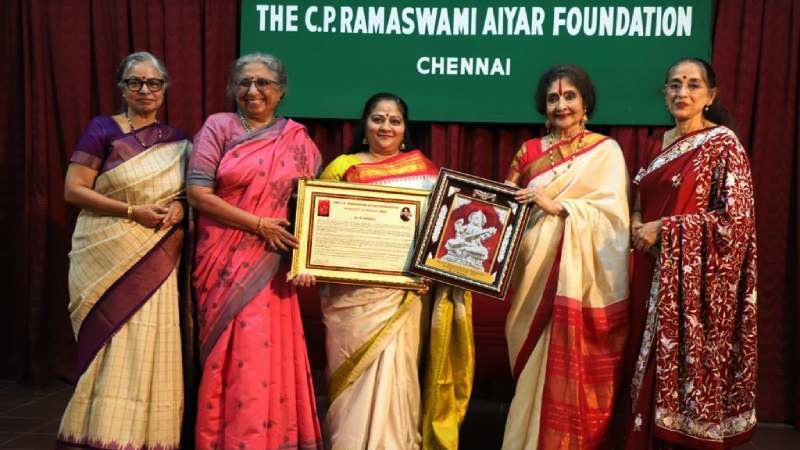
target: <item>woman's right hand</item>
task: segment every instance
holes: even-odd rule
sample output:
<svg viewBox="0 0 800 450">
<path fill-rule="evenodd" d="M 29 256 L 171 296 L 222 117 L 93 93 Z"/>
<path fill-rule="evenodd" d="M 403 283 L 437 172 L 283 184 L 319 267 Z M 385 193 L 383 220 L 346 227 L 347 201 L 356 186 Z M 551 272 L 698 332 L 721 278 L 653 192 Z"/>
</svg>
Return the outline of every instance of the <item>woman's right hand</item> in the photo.
<svg viewBox="0 0 800 450">
<path fill-rule="evenodd" d="M 415 291 L 420 296 L 425 296 L 430 291 L 431 285 L 431 281 L 423 278 L 422 281 L 423 285 Z"/>
<path fill-rule="evenodd" d="M 299 243 L 295 237 L 284 228 L 290 224 L 287 220 L 279 218 L 262 217 L 260 220 L 260 226 L 256 227 L 255 233 L 265 241 L 266 241 L 271 250 L 276 250 L 287 251 L 291 248 L 298 248 Z"/>
<path fill-rule="evenodd" d="M 633 241 L 632 243 L 635 249 L 644 252 L 649 252 L 654 245 L 659 241 L 662 224 L 661 219 L 640 224 L 634 224 L 632 227 Z"/>
<path fill-rule="evenodd" d="M 131 217 L 132 220 L 148 228 L 155 228 L 159 226 L 165 218 L 168 211 L 167 207 L 149 204 L 147 205 L 139 205 L 133 206 Z"/>
<path fill-rule="evenodd" d="M 630 234 L 631 245 L 636 238 L 636 234 L 642 226 L 643 224 L 639 215 L 631 215 Z"/>
<path fill-rule="evenodd" d="M 515 200 L 522 204 L 531 203 L 537 206 L 545 212 L 545 213 L 564 217 L 568 214 L 562 204 L 554 200 L 545 192 L 544 188 L 540 186 L 528 187 L 520 189 L 515 193 Z"/>
<path fill-rule="evenodd" d="M 516 191 L 514 195 L 516 201 L 522 204 L 532 203 L 536 194 L 535 190 L 531 187 L 526 187 L 520 189 Z"/>
<path fill-rule="evenodd" d="M 305 272 L 301 272 L 296 275 L 291 281 L 294 286 L 298 287 L 302 287 L 306 288 L 314 286 L 316 283 L 316 279 L 314 275 Z"/>
</svg>

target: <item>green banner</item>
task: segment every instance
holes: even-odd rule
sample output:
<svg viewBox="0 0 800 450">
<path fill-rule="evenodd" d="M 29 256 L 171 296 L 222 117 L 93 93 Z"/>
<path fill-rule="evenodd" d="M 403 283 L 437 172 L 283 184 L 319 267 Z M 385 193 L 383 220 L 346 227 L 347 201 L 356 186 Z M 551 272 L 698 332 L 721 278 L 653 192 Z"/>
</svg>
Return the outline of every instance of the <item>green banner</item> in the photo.
<svg viewBox="0 0 800 450">
<path fill-rule="evenodd" d="M 270 52 L 285 61 L 289 77 L 289 88 L 280 110 L 281 114 L 295 117 L 352 119 L 358 117 L 364 101 L 375 92 L 386 91 L 397 93 L 408 102 L 413 121 L 532 123 L 545 120 L 535 111 L 534 94 L 538 77 L 552 65 L 570 63 L 584 67 L 596 85 L 598 101 L 592 123 L 614 125 L 656 125 L 670 123 L 661 92 L 665 69 L 679 57 L 694 56 L 711 59 L 711 0 L 697 1 L 598 1 L 568 2 L 552 0 L 534 1 L 330 1 L 242 1 L 241 53 Z"/>
</svg>

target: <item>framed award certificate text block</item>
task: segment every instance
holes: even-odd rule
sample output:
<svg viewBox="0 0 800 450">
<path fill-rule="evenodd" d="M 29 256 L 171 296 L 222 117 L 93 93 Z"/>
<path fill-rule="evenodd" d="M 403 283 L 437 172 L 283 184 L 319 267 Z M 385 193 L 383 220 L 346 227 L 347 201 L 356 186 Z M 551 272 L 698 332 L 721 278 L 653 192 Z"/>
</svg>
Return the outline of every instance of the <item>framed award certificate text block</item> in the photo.
<svg viewBox="0 0 800 450">
<path fill-rule="evenodd" d="M 520 241 L 527 225 L 529 207 L 516 201 L 513 195 L 518 189 L 500 183 L 447 169 L 441 169 L 437 183 L 431 195 L 428 212 L 410 270 L 422 276 L 501 299 L 505 295 Z"/>
<path fill-rule="evenodd" d="M 299 180 L 297 206 L 295 222 L 295 234 L 299 242 L 299 248 L 294 250 L 290 278 L 302 272 L 312 274 L 320 281 L 417 289 L 423 286 L 422 279 L 408 271 L 430 192 L 425 190 L 318 180 Z"/>
</svg>

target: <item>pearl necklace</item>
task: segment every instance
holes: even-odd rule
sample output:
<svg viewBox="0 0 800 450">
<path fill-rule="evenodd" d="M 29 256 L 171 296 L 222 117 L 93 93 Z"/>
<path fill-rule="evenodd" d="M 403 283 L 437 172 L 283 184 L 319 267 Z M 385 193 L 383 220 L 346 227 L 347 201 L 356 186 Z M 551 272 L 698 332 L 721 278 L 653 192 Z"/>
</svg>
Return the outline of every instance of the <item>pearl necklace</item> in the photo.
<svg viewBox="0 0 800 450">
<path fill-rule="evenodd" d="M 125 117 L 131 131 L 130 131 L 135 140 L 145 149 L 149 148 L 137 135 L 138 130 L 134 126 L 129 116 L 127 110 L 125 113 Z M 157 131 L 157 137 L 155 141 L 151 145 L 151 146 L 161 142 L 162 138 L 162 131 L 160 123 L 158 120 L 155 120 Z"/>
<path fill-rule="evenodd" d="M 568 159 L 566 171 L 571 167 L 576 155 L 582 148 L 584 144 L 583 139 L 585 135 L 585 129 L 578 132 L 580 136 L 577 145 L 573 150 L 572 140 L 575 136 L 558 139 L 554 133 L 548 134 L 547 137 L 550 141 L 547 152 L 548 154 L 549 164 L 553 174 L 553 180 L 555 180 L 560 174 L 555 170 L 556 164 L 553 154 L 553 149 L 558 146 L 560 148 L 562 142 L 566 142 L 569 146 L 570 151 L 568 156 L 562 159 Z"/>
</svg>

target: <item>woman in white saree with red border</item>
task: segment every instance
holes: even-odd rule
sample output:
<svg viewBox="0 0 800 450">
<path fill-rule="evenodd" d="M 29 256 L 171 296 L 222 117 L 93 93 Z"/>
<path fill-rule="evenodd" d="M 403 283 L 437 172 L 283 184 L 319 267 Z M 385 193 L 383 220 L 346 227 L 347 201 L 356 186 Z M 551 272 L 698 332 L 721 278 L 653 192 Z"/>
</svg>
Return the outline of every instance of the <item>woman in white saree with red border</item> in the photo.
<svg viewBox="0 0 800 450">
<path fill-rule="evenodd" d="M 513 373 L 517 382 L 506 425 L 503 449 L 593 449 L 606 447 L 614 399 L 620 380 L 621 361 L 627 330 L 629 233 L 626 166 L 619 146 L 611 138 L 584 130 L 585 119 L 593 107 L 594 95 L 591 83 L 583 71 L 573 66 L 560 66 L 543 75 L 539 88 L 544 93 L 552 134 L 526 142 L 515 157 L 506 183 L 524 187 L 517 194 L 518 200 L 536 205 L 529 227 L 524 237 L 515 269 L 514 292 L 506 325 L 506 334 Z"/>
</svg>

